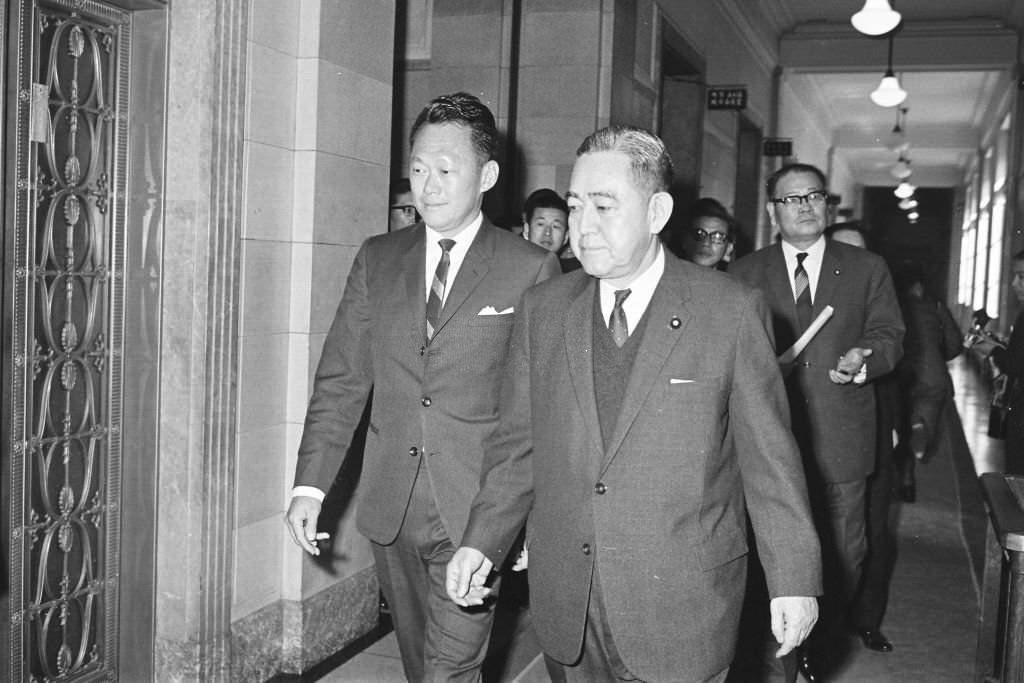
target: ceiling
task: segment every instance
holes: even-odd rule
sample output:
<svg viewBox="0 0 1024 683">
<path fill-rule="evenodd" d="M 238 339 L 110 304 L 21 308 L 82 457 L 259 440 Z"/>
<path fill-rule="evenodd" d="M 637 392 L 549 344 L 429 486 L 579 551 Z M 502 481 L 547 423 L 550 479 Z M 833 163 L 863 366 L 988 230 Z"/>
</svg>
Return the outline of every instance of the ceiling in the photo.
<svg viewBox="0 0 1024 683">
<path fill-rule="evenodd" d="M 893 64 L 908 97 L 903 106 L 907 108 L 902 124 L 916 186 L 950 186 L 959 184 L 979 148 L 983 131 L 993 125 L 989 117 L 1010 88 L 1017 56 L 1017 32 L 1024 24 L 1024 0 L 897 0 L 891 5 L 904 16 L 893 36 Z M 863 36 L 850 26 L 850 16 L 863 6 L 863 0 L 756 0 L 767 31 L 774 32 L 787 81 L 800 98 L 821 113 L 833 138 L 834 162 L 844 164 L 856 182 L 866 185 L 895 185 L 898 181 L 889 173 L 900 155 L 893 148 L 898 109 L 878 107 L 868 97 L 884 73 L 888 39 Z M 992 46 L 1000 40 L 1001 53 Z"/>
</svg>

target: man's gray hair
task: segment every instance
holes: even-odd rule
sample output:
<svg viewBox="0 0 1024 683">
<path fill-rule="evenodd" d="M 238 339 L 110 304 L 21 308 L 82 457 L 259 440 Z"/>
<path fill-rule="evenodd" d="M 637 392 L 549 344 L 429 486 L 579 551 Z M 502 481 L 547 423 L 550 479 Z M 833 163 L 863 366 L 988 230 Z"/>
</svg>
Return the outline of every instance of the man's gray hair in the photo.
<svg viewBox="0 0 1024 683">
<path fill-rule="evenodd" d="M 673 167 L 671 159 L 661 139 L 646 129 L 623 125 L 611 125 L 594 132 L 583 141 L 576 153 L 577 157 L 590 153 L 609 151 L 624 153 L 629 159 L 631 168 L 637 185 L 652 194 L 658 192 L 668 192 L 673 178 Z"/>
</svg>

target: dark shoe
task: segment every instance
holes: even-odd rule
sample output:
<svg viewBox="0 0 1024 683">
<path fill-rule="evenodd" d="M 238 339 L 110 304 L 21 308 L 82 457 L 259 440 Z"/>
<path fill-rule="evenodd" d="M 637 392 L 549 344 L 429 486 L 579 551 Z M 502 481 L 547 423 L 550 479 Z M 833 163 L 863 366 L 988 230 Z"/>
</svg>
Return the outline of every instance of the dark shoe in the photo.
<svg viewBox="0 0 1024 683">
<path fill-rule="evenodd" d="M 797 669 L 800 675 L 809 683 L 823 683 L 824 679 L 819 672 L 807 650 L 803 648 L 796 649 L 796 659 Z"/>
<path fill-rule="evenodd" d="M 887 653 L 893 651 L 893 645 L 880 630 L 863 629 L 858 631 L 858 634 L 866 648 L 874 651 Z"/>
<path fill-rule="evenodd" d="M 916 500 L 916 488 L 915 484 L 904 484 L 899 487 L 898 493 L 901 500 L 907 503 L 914 503 Z"/>
</svg>

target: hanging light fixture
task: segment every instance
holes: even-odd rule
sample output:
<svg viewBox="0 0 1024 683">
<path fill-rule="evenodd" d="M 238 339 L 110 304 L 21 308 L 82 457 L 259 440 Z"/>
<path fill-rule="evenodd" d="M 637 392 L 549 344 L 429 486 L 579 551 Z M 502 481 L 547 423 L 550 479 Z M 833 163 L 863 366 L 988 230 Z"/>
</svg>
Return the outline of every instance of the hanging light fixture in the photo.
<svg viewBox="0 0 1024 683">
<path fill-rule="evenodd" d="M 889 38 L 887 69 L 879 85 L 870 95 L 871 100 L 877 105 L 883 107 L 894 107 L 899 105 L 907 98 L 907 92 L 903 89 L 894 73 L 892 65 L 893 46 L 894 38 L 891 32 Z"/>
<path fill-rule="evenodd" d="M 910 167 L 910 160 L 908 159 L 901 153 L 897 163 L 890 172 L 896 179 L 905 180 L 911 176 L 912 170 Z"/>
<path fill-rule="evenodd" d="M 908 211 L 917 207 L 919 202 L 911 196 L 907 198 L 903 199 L 898 203 L 898 207 L 903 210 Z"/>
<path fill-rule="evenodd" d="M 911 212 L 907 214 L 907 218 L 912 222 L 916 222 L 917 221 L 919 217 L 919 213 L 916 211 L 911 211 Z"/>
<path fill-rule="evenodd" d="M 855 29 L 864 34 L 874 36 L 883 35 L 893 30 L 901 22 L 901 14 L 892 9 L 888 0 L 866 0 L 862 9 L 851 17 L 851 22 Z"/>
<path fill-rule="evenodd" d="M 899 107 L 897 110 L 896 122 L 893 128 L 886 138 L 884 143 L 887 149 L 891 151 L 897 151 L 901 154 L 905 153 L 908 149 L 910 145 L 906 138 L 906 132 L 905 128 L 906 122 L 906 115 L 909 110 L 907 107 Z"/>
<path fill-rule="evenodd" d="M 894 190 L 894 194 L 897 198 L 904 199 L 911 197 L 914 193 L 917 187 L 906 181 L 902 181 Z"/>
</svg>

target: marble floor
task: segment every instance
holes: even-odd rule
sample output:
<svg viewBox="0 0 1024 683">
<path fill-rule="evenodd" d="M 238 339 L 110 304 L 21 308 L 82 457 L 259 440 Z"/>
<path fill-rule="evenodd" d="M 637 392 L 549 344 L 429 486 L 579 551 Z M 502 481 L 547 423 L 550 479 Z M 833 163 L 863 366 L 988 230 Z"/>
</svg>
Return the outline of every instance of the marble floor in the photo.
<svg viewBox="0 0 1024 683">
<path fill-rule="evenodd" d="M 895 503 L 894 511 L 898 542 L 898 556 L 892 579 L 890 602 L 882 628 L 895 645 L 893 653 L 876 653 L 851 640 L 850 655 L 829 680 L 838 683 L 869 683 L 893 681 L 931 683 L 962 683 L 975 680 L 981 566 L 987 520 L 976 480 L 977 473 L 1000 470 L 1003 443 L 985 436 L 988 407 L 988 393 L 973 364 L 959 358 L 949 365 L 955 388 L 955 411 L 946 411 L 947 438 L 932 458 L 918 468 L 918 496 L 915 504 Z M 485 677 L 486 682 L 545 683 L 549 680 L 529 625 L 529 610 L 512 605 L 499 619 Z M 386 683 L 404 681 L 394 634 L 387 634 L 329 672 L 305 679 L 330 683 Z"/>
</svg>

